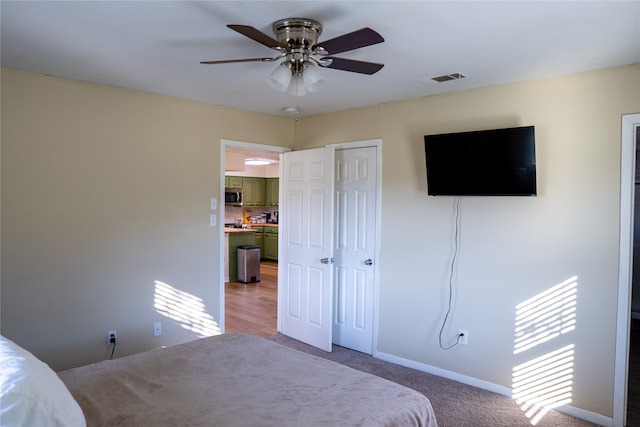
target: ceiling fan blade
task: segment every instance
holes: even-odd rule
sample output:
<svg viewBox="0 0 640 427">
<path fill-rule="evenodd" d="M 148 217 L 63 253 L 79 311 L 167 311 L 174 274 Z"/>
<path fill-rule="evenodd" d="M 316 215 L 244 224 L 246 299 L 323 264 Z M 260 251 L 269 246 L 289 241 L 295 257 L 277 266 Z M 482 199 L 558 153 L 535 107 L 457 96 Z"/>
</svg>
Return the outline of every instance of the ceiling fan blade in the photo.
<svg viewBox="0 0 640 427">
<path fill-rule="evenodd" d="M 270 48 L 281 50 L 283 49 L 283 46 L 276 40 L 262 32 L 251 26 L 230 24 L 226 26 L 232 29 L 249 38 Z"/>
<path fill-rule="evenodd" d="M 253 62 L 273 62 L 282 57 L 283 56 L 279 56 L 274 58 L 255 58 L 237 59 L 223 60 L 201 61 L 200 64 L 221 64 L 230 63 Z"/>
<path fill-rule="evenodd" d="M 335 69 L 371 75 L 374 74 L 383 68 L 384 64 L 375 63 L 355 60 L 332 57 L 324 57 L 320 63 L 321 67 Z M 329 63 L 326 65 L 322 65 L 322 63 Z"/>
<path fill-rule="evenodd" d="M 370 28 L 366 27 L 359 30 L 354 31 L 350 33 L 339 36 L 332 39 L 317 43 L 315 47 L 321 47 L 328 52 L 328 54 L 332 55 L 384 42 L 384 38 L 378 33 Z"/>
</svg>

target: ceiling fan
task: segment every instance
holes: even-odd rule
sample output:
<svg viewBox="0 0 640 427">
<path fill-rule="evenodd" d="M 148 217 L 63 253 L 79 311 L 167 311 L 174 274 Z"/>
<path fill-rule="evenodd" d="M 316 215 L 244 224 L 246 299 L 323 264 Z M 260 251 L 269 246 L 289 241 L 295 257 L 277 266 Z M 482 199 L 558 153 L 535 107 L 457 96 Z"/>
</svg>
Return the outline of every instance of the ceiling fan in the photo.
<svg viewBox="0 0 640 427">
<path fill-rule="evenodd" d="M 384 38 L 375 31 L 367 27 L 318 43 L 318 38 L 322 32 L 322 25 L 317 21 L 306 18 L 288 18 L 273 22 L 272 27 L 277 40 L 251 26 L 230 24 L 228 27 L 255 41 L 279 52 L 277 56 L 256 58 L 204 61 L 200 64 L 219 64 L 245 62 L 273 62 L 282 60 L 281 64 L 273 71 L 268 80 L 270 85 L 281 92 L 286 91 L 294 95 L 304 95 L 307 91 L 315 93 L 326 81 L 318 71 L 318 67 L 334 69 L 370 75 L 380 71 L 384 64 L 335 57 L 333 55 L 384 42 Z"/>
</svg>

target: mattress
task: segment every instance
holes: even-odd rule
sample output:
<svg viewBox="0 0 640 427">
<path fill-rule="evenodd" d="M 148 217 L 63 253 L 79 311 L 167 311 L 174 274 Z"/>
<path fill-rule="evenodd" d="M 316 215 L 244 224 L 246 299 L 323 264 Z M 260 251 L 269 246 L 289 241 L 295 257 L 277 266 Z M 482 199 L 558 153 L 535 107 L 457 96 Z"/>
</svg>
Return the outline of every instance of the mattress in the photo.
<svg viewBox="0 0 640 427">
<path fill-rule="evenodd" d="M 437 426 L 433 409 L 425 396 L 409 388 L 369 374 L 253 336 L 234 333 L 199 339 L 191 342 L 77 368 L 58 373 L 60 377 L 81 407 L 89 426 L 324 426 L 347 425 L 370 426 Z"/>
</svg>

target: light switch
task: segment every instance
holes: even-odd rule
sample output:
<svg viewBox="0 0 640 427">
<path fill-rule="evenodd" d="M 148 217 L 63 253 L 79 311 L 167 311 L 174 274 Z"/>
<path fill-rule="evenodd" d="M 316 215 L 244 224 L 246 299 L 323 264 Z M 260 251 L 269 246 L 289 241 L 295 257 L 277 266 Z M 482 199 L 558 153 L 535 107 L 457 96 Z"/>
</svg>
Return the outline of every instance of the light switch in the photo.
<svg viewBox="0 0 640 427">
<path fill-rule="evenodd" d="M 211 214 L 210 217 L 210 226 L 216 226 L 217 216 L 215 214 Z"/>
<path fill-rule="evenodd" d="M 211 198 L 210 203 L 210 209 L 213 210 L 217 210 L 217 199 L 215 198 Z"/>
</svg>

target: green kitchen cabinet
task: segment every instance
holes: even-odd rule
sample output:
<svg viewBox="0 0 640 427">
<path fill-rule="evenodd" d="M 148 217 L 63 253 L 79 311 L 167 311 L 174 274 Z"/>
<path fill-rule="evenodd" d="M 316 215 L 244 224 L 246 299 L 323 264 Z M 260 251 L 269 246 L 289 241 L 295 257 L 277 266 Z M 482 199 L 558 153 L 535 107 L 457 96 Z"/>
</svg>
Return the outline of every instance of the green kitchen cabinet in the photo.
<svg viewBox="0 0 640 427">
<path fill-rule="evenodd" d="M 265 206 L 265 178 L 247 177 L 243 177 L 243 206 Z"/>
<path fill-rule="evenodd" d="M 264 206 L 266 205 L 265 196 L 266 196 L 265 191 L 265 178 L 256 178 L 256 195 L 255 202 L 256 202 L 255 206 Z"/>
<path fill-rule="evenodd" d="M 265 183 L 265 198 L 266 206 L 278 206 L 279 200 L 279 178 L 266 178 Z"/>
<path fill-rule="evenodd" d="M 243 177 L 237 176 L 225 176 L 225 187 L 228 188 L 242 188 L 243 186 Z"/>
<path fill-rule="evenodd" d="M 260 246 L 260 259 L 264 258 L 264 246 L 263 231 L 263 227 L 258 227 L 252 226 L 251 229 L 256 231 L 255 232 L 255 244 L 259 246 Z"/>
<path fill-rule="evenodd" d="M 232 282 L 237 281 L 238 276 L 237 259 L 237 250 L 238 246 L 249 245 L 255 245 L 255 232 L 249 231 L 243 231 L 241 232 L 237 232 L 229 233 L 229 251 L 228 255 L 229 265 L 229 281 Z"/>
<path fill-rule="evenodd" d="M 263 235 L 264 251 L 264 258 L 267 259 L 277 261 L 278 259 L 278 227 L 264 227 Z"/>
</svg>

